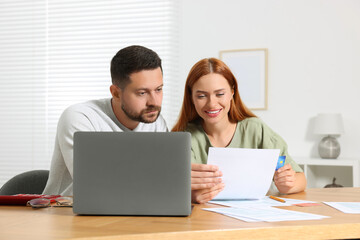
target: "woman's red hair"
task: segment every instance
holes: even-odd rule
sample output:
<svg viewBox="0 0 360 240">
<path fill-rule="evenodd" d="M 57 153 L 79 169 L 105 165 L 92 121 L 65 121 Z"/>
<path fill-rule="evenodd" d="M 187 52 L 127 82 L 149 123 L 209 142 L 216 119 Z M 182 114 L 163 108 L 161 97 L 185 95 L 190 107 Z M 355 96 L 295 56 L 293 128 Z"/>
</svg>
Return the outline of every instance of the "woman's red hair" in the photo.
<svg viewBox="0 0 360 240">
<path fill-rule="evenodd" d="M 180 113 L 178 121 L 172 129 L 172 131 L 184 131 L 189 123 L 194 121 L 200 118 L 198 114 L 192 101 L 192 88 L 195 83 L 203 76 L 213 73 L 219 74 L 223 76 L 228 82 L 234 93 L 228 115 L 230 122 L 235 123 L 249 117 L 256 117 L 242 102 L 238 90 L 238 85 L 236 79 L 229 68 L 225 63 L 218 59 L 214 58 L 206 58 L 208 59 L 203 59 L 196 63 L 191 69 L 188 75 L 185 85 L 183 104 Z"/>
</svg>

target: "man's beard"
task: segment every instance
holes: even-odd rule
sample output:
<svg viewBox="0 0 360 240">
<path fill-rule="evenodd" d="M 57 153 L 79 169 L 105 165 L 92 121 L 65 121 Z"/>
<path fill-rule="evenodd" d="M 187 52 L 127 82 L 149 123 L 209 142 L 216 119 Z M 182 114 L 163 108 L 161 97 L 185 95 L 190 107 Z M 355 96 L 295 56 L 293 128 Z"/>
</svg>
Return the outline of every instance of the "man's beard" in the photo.
<svg viewBox="0 0 360 240">
<path fill-rule="evenodd" d="M 124 104 L 122 104 L 121 108 L 128 118 L 134 121 L 146 123 L 150 123 L 155 122 L 160 114 L 161 108 L 160 106 L 151 105 L 144 109 L 139 113 L 136 113 L 126 108 Z M 151 120 L 146 118 L 145 115 L 145 114 L 149 112 L 153 112 L 154 111 L 158 111 L 155 119 L 153 119 L 154 114 L 151 114 Z"/>
</svg>

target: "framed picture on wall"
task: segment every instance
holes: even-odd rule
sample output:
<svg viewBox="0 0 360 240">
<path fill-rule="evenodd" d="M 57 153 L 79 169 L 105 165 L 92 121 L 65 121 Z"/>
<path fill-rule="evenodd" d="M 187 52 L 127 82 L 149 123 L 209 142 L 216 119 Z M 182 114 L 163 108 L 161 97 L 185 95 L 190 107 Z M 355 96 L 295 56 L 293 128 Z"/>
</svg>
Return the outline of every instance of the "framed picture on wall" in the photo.
<svg viewBox="0 0 360 240">
<path fill-rule="evenodd" d="M 226 63 L 229 67 L 236 78 L 238 82 L 238 87 L 241 99 L 247 107 L 253 110 L 267 110 L 267 100 L 268 96 L 267 91 L 267 59 L 268 53 L 267 49 L 244 49 L 242 50 L 228 50 L 220 51 L 220 59 Z"/>
</svg>

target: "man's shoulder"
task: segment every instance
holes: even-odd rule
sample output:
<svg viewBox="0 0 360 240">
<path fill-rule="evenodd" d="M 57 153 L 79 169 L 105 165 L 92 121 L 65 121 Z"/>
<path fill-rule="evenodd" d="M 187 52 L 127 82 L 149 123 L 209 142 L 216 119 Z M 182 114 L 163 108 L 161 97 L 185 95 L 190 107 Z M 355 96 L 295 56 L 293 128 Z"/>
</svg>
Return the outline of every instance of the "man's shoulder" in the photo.
<svg viewBox="0 0 360 240">
<path fill-rule="evenodd" d="M 99 100 L 93 100 L 85 102 L 73 104 L 66 108 L 61 115 L 59 120 L 59 124 L 63 124 L 67 125 L 86 123 L 90 121 L 92 119 L 97 119 L 97 117 L 100 113 L 98 112 L 102 112 L 105 113 L 107 108 L 106 104 L 110 104 L 110 99 L 101 99 Z"/>
<path fill-rule="evenodd" d="M 111 99 L 100 99 L 98 100 L 92 100 L 80 103 L 77 103 L 69 106 L 63 111 L 62 116 L 73 116 L 86 115 L 84 116 L 91 114 L 95 112 L 106 112 L 108 106 L 106 105 L 110 104 Z"/>
<path fill-rule="evenodd" d="M 111 101 L 111 99 L 107 98 L 103 99 L 93 100 L 91 100 L 84 102 L 78 103 L 71 105 L 64 110 L 66 111 L 82 111 L 92 109 L 100 109 L 104 110 Z"/>
</svg>

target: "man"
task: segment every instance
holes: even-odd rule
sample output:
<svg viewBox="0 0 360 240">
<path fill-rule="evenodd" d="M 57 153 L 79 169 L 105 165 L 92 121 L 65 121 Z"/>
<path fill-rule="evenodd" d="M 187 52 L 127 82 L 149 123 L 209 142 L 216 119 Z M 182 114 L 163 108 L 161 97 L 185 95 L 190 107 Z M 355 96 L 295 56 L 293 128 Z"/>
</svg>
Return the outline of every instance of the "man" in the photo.
<svg viewBox="0 0 360 240">
<path fill-rule="evenodd" d="M 149 131 L 164 132 L 168 130 L 164 118 L 160 115 L 163 93 L 162 91 L 163 83 L 161 60 L 155 52 L 142 46 L 129 46 L 119 51 L 113 58 L 111 62 L 111 70 L 112 84 L 110 87 L 112 98 L 91 101 L 74 105 L 66 109 L 61 116 L 58 123 L 55 145 L 50 171 L 49 179 L 45 188 L 43 194 L 59 194 L 64 196 L 73 194 L 73 136 L 76 131 Z M 197 164 L 192 164 L 192 196 L 193 202 L 205 202 L 210 200 L 214 194 L 217 194 L 221 175 L 216 166 Z"/>
<path fill-rule="evenodd" d="M 140 46 L 129 46 L 119 51 L 113 58 L 111 62 L 111 72 L 112 84 L 110 87 L 112 98 L 98 100 L 94 100 L 71 106 L 64 111 L 59 120 L 58 125 L 54 151 L 51 165 L 49 178 L 43 194 L 73 195 L 73 136 L 76 131 L 112 131 L 116 132 L 127 131 L 147 131 L 164 132 L 168 130 L 164 119 L 160 114 L 163 95 L 163 80 L 161 60 L 155 52 L 147 48 Z"/>
</svg>

